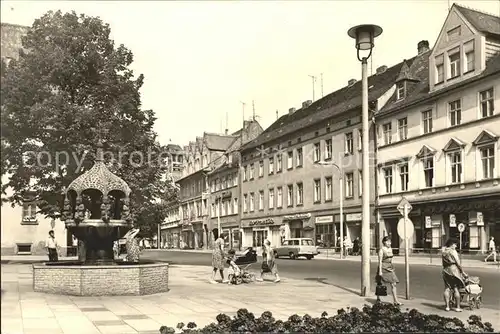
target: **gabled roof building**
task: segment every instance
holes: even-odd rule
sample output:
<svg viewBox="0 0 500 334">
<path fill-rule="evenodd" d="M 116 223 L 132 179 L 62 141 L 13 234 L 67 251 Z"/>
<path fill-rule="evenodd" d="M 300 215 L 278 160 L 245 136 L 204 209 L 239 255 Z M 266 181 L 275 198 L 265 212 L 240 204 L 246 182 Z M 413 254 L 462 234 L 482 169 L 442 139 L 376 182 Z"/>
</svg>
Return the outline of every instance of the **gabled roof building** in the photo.
<svg viewBox="0 0 500 334">
<path fill-rule="evenodd" d="M 392 235 L 392 248 L 405 247 L 397 232 L 397 223 L 401 216 L 396 207 L 402 197 L 408 198 L 413 207 L 410 215 L 416 229 L 409 248 L 417 250 L 441 248 L 450 236 L 462 240 L 462 249 L 468 252 L 485 252 L 490 237 L 500 238 L 500 153 L 499 149 L 500 121 L 500 17 L 457 5 L 453 4 L 432 50 L 422 54 L 408 64 L 405 79 L 398 83 L 397 92 L 375 116 L 377 131 L 377 161 L 376 176 L 379 185 L 377 202 L 379 235 Z M 463 229 L 461 239 L 459 227 Z"/>
</svg>

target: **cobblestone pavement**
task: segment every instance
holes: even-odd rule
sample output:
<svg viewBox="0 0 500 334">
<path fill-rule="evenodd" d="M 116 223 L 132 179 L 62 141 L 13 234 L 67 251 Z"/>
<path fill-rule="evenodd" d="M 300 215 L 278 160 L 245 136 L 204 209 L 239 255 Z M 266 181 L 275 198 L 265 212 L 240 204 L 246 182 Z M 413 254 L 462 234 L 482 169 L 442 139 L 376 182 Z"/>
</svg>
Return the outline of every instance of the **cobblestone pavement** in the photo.
<svg viewBox="0 0 500 334">
<path fill-rule="evenodd" d="M 216 314 L 223 313 L 234 315 L 238 308 L 246 308 L 259 315 L 266 310 L 272 311 L 275 317 L 284 320 L 293 313 L 319 316 L 324 310 L 331 314 L 341 307 L 360 307 L 364 304 L 373 302 L 374 298 L 361 298 L 353 291 L 312 280 L 308 281 L 283 278 L 279 285 L 269 281 L 237 286 L 231 286 L 220 284 L 209 284 L 210 267 L 171 265 L 169 277 L 170 292 L 149 296 L 113 297 L 82 297 L 51 295 L 33 292 L 32 283 L 32 267 L 27 264 L 2 264 L 1 271 L 2 302 L 1 307 L 1 329 L 3 334 L 62 333 L 81 334 L 106 333 L 158 333 L 161 325 L 175 327 L 177 323 L 193 321 L 202 326 L 215 320 Z M 487 321 L 491 321 L 496 329 L 500 328 L 500 310 L 486 309 L 447 314 L 438 303 L 416 299 L 405 301 L 405 308 L 416 308 L 422 312 L 453 316 L 466 320 L 470 314 L 477 314 Z"/>
</svg>

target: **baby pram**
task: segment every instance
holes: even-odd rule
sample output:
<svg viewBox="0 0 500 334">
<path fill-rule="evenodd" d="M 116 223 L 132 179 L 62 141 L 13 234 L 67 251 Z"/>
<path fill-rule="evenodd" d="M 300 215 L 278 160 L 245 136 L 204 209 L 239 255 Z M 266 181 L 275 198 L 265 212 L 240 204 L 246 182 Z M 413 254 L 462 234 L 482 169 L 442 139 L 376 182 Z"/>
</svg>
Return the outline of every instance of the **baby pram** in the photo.
<svg viewBox="0 0 500 334">
<path fill-rule="evenodd" d="M 235 263 L 240 269 L 240 274 L 233 277 L 233 284 L 249 283 L 255 281 L 255 275 L 248 271 L 251 265 L 257 262 L 257 253 L 252 247 L 248 247 L 243 253 L 236 258 Z"/>
<path fill-rule="evenodd" d="M 481 285 L 480 286 L 480 281 L 479 277 L 470 276 L 472 277 L 465 277 L 464 281 L 465 285 L 463 288 L 459 289 L 460 295 L 460 305 L 465 299 L 468 305 L 471 310 L 475 308 L 480 309 L 482 302 L 482 293 L 483 289 Z M 452 296 L 451 303 L 457 307 L 455 300 Z"/>
</svg>

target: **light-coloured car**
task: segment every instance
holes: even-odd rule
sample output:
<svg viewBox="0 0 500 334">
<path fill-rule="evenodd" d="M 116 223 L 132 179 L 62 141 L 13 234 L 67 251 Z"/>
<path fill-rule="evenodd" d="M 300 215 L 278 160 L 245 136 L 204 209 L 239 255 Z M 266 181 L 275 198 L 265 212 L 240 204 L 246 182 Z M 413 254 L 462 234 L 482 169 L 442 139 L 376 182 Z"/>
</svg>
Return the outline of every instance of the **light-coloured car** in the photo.
<svg viewBox="0 0 500 334">
<path fill-rule="evenodd" d="M 282 257 L 288 257 L 292 259 L 295 259 L 299 257 L 304 257 L 310 261 L 315 255 L 319 254 L 317 247 L 314 244 L 313 240 L 309 238 L 291 238 L 289 239 L 285 239 L 280 247 L 275 248 L 275 254 L 277 258 Z"/>
</svg>

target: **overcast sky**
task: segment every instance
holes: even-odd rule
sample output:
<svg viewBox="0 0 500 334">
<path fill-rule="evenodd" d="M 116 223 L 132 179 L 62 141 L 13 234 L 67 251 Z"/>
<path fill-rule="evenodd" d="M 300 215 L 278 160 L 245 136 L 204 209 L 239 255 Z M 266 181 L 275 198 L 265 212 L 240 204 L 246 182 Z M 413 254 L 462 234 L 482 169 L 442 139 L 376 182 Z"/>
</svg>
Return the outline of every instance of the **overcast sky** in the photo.
<svg viewBox="0 0 500 334">
<path fill-rule="evenodd" d="M 360 79 L 360 65 L 357 60 L 353 41 L 345 34 L 349 28 L 357 24 L 372 23 L 380 25 L 385 31 L 376 41 L 373 57 L 373 72 L 380 65 L 393 65 L 405 58 L 410 58 L 417 54 L 417 42 L 428 39 L 432 48 L 446 17 L 448 6 L 454 1 L 436 0 L 346 1 L 220 1 L 216 2 L 200 1 L 183 2 L 179 1 L 110 1 L 1 1 L 1 21 L 30 26 L 34 20 L 49 10 L 74 11 L 100 17 L 111 26 L 112 36 L 117 44 L 122 43 L 133 51 L 135 60 L 132 66 L 136 74 L 145 74 L 145 83 L 141 91 L 143 107 L 155 111 L 158 118 L 156 130 L 163 145 L 171 141 L 183 145 L 205 132 L 220 132 L 225 126 L 227 113 L 231 133 L 241 127 L 243 117 L 241 102 L 246 102 L 245 118 L 251 117 L 253 99 L 258 119 L 265 129 L 276 119 L 276 110 L 282 115 L 291 107 L 299 108 L 302 102 L 313 98 L 312 80 L 309 75 L 317 76 L 315 99 L 321 98 L 321 73 L 323 73 L 323 91 L 325 95 L 346 85 L 350 78 Z M 500 0 L 480 1 L 459 1 L 463 5 L 500 16 Z"/>
</svg>

